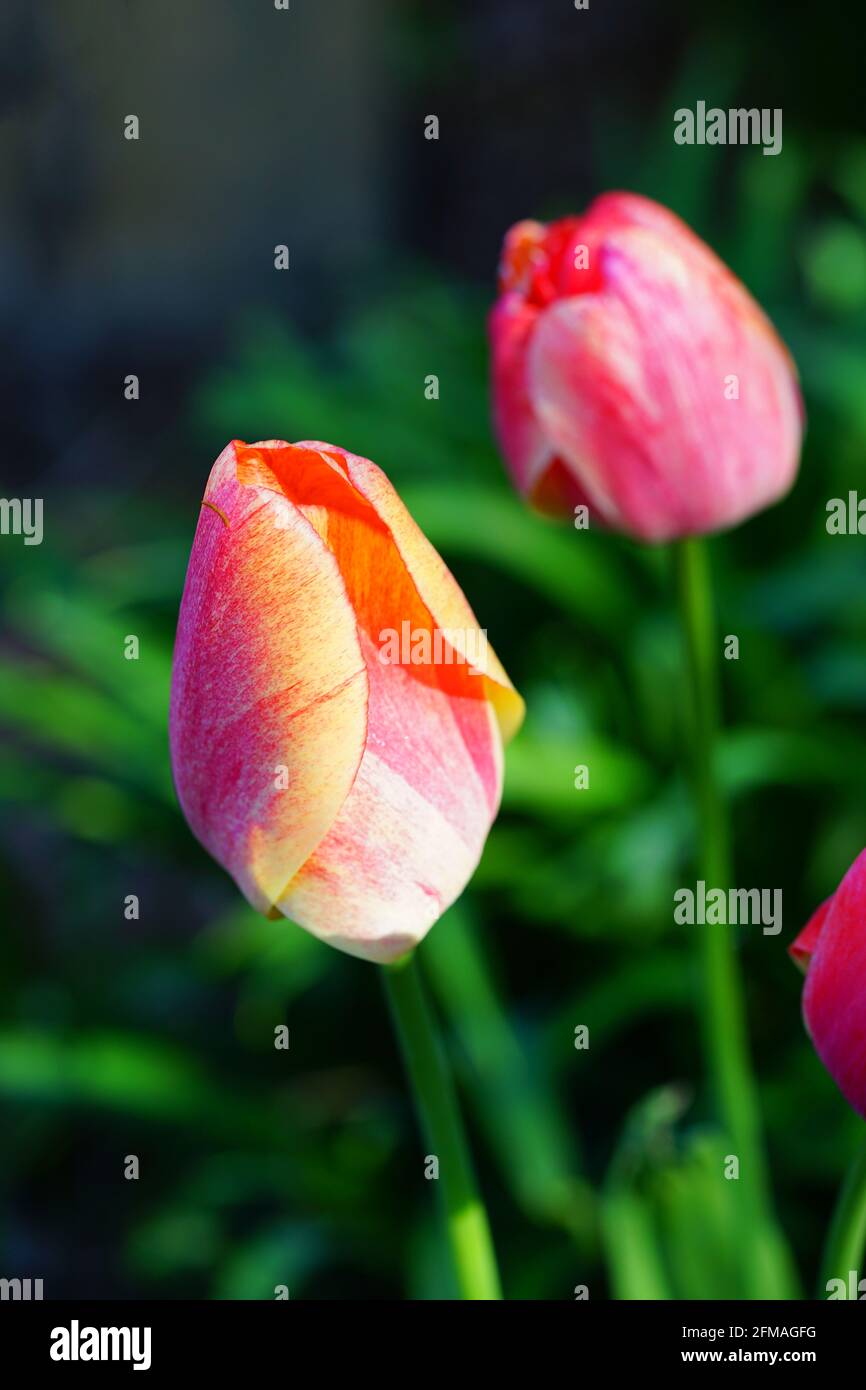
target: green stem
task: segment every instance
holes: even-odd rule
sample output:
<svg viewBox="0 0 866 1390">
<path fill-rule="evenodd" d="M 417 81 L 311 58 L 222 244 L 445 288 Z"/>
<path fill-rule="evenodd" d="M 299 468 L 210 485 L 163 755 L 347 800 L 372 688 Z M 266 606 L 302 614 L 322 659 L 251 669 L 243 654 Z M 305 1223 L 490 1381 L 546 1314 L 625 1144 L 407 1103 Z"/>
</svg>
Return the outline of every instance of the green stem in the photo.
<svg viewBox="0 0 866 1390">
<path fill-rule="evenodd" d="M 498 1300 L 503 1298 L 487 1215 L 477 1189 L 451 1074 L 414 958 L 410 956 L 382 970 L 385 986 L 413 1093 L 421 1127 L 431 1152 L 439 1161 L 439 1180 L 444 1206 L 447 1236 L 461 1298 L 472 1300 Z"/>
<path fill-rule="evenodd" d="M 826 1297 L 828 1282 L 832 1279 L 843 1279 L 847 1289 L 850 1272 L 855 1271 L 855 1286 L 864 1267 L 864 1247 L 866 1243 L 866 1143 L 864 1143 L 852 1163 L 841 1189 L 828 1234 L 823 1259 L 819 1297 Z"/>
<path fill-rule="evenodd" d="M 730 842 L 726 811 L 715 774 L 714 751 L 718 730 L 717 645 L 707 548 L 699 538 L 688 538 L 675 544 L 675 566 L 680 615 L 687 649 L 691 723 L 690 734 L 692 770 L 699 825 L 699 872 L 709 889 L 731 887 Z M 757 1194 L 765 1193 L 766 1179 L 756 1096 L 749 1060 L 744 1002 L 735 941 L 729 924 L 704 924 L 698 929 L 703 983 L 702 1018 L 708 1067 L 723 1121 L 738 1154 L 745 1183 Z"/>
</svg>

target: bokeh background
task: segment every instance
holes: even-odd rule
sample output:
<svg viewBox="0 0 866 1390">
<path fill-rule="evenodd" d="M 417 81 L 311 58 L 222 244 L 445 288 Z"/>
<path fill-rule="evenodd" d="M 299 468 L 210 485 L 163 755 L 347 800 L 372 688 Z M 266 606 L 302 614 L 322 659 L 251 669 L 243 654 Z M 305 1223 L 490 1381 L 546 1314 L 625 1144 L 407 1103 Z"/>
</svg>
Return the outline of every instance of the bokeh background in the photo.
<svg viewBox="0 0 866 1390">
<path fill-rule="evenodd" d="M 826 535 L 825 502 L 861 484 L 866 446 L 866 157 L 860 49 L 841 8 L 619 0 L 576 13 L 569 0 L 295 0 L 281 13 L 267 0 L 7 0 L 0 19 L 0 259 L 4 495 L 44 497 L 45 543 L 1 537 L 2 929 L 0 949 L 0 1275 L 43 1277 L 47 1297 L 271 1298 L 278 1282 L 300 1298 L 433 1298 L 450 1291 L 418 1138 L 375 969 L 254 916 L 188 833 L 174 799 L 167 762 L 166 711 L 174 623 L 200 497 L 212 461 L 229 438 L 324 438 L 378 461 L 453 569 L 530 710 L 509 758 L 504 807 L 470 891 L 433 931 L 422 955 L 455 1064 L 510 1297 L 568 1300 L 581 1282 L 594 1298 L 739 1296 L 745 1287 L 731 1184 L 719 1183 L 719 1143 L 698 1049 L 696 939 L 671 921 L 673 888 L 694 881 L 689 795 L 683 779 L 680 659 L 667 554 L 538 520 L 510 494 L 490 435 L 485 330 L 501 234 L 516 219 L 575 211 L 606 187 L 643 191 L 676 209 L 727 259 L 776 320 L 800 366 L 810 425 L 799 482 L 786 502 L 712 545 L 722 632 L 740 635 L 740 662 L 725 664 L 723 773 L 734 811 L 738 884 L 783 888 L 785 928 L 778 938 L 746 930 L 741 949 L 777 1214 L 804 1290 L 811 1290 L 832 1200 L 861 1128 L 816 1060 L 799 1021 L 800 980 L 784 947 L 866 843 L 866 575 L 862 538 Z M 784 109 L 784 153 L 674 145 L 673 110 L 697 102 Z M 273 270 L 275 244 L 290 246 L 291 271 Z M 573 790 L 577 763 L 591 765 L 591 790 Z M 290 1025 L 290 1051 L 273 1049 L 276 1022 Z M 140 141 L 122 139 L 126 114 L 139 115 Z M 124 660 L 124 636 L 139 635 L 140 660 Z M 424 400 L 427 374 L 440 376 L 441 400 Z M 140 400 L 124 399 L 126 374 L 140 376 Z M 438 144 L 422 135 L 429 113 L 442 122 Z M 127 1154 L 139 1155 L 141 1179 L 123 1179 Z M 126 895 L 139 895 L 140 920 L 124 919 Z M 573 1047 L 577 1025 L 590 1026 L 590 1050 Z"/>
</svg>

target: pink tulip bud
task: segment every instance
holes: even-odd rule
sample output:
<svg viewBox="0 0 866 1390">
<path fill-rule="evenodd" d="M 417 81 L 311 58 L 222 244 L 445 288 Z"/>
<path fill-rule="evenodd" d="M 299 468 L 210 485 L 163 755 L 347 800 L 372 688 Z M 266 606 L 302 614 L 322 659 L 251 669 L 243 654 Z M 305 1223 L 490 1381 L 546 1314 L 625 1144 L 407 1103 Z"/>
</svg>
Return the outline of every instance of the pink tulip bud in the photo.
<svg viewBox="0 0 866 1390">
<path fill-rule="evenodd" d="M 271 441 L 250 446 L 234 441 L 218 457 L 207 483 L 187 573 L 175 647 L 170 718 L 172 763 L 179 800 L 192 830 L 255 907 L 274 917 L 284 915 L 341 950 L 370 960 L 389 961 L 413 947 L 464 888 L 479 858 L 502 793 L 502 744 L 520 724 L 523 707 L 450 572 L 409 515 L 383 473 L 373 463 L 326 444 Z"/>
<path fill-rule="evenodd" d="M 806 926 L 789 948 L 789 954 L 806 972 L 803 1000 L 804 1021 L 819 1056 L 850 1104 L 866 1118 L 866 849 L 851 866 L 835 893 L 818 908 Z"/>
<path fill-rule="evenodd" d="M 646 541 L 658 541 L 730 527 L 781 497 L 792 485 L 798 466 L 803 416 L 794 363 L 764 314 L 743 286 L 681 220 L 656 203 L 635 195 L 613 192 L 597 199 L 585 215 L 551 223 L 521 222 L 507 234 L 500 269 L 500 296 L 490 317 L 495 425 L 500 444 L 518 489 L 542 510 L 569 513 L 584 503 L 601 524 Z"/>
</svg>

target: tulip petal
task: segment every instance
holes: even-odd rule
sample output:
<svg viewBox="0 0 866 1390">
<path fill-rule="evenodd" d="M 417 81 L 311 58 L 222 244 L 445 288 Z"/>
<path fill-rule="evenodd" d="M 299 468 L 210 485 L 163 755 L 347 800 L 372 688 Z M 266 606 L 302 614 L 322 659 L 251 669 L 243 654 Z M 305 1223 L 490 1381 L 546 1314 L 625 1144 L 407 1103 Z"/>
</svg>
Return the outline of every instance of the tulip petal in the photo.
<svg viewBox="0 0 866 1390">
<path fill-rule="evenodd" d="M 866 854 L 865 850 L 852 865 L 829 904 L 812 951 L 803 994 L 804 1019 L 817 1052 L 851 1105 L 862 1115 L 866 1116 L 866 995 L 863 990 L 866 979 Z"/>
<path fill-rule="evenodd" d="M 829 910 L 833 901 L 832 896 L 820 905 L 803 929 L 788 948 L 788 953 L 804 974 L 808 971 L 810 962 L 815 950 Z"/>
<path fill-rule="evenodd" d="M 259 910 L 267 911 L 334 822 L 357 773 L 365 745 L 367 681 L 354 615 L 335 560 L 312 525 L 285 496 L 238 482 L 236 449 L 230 444 L 214 465 L 198 523 L 178 623 L 170 722 L 173 770 L 179 799 L 193 831 Z"/>
<path fill-rule="evenodd" d="M 487 642 L 465 597 L 444 562 L 413 519 L 383 472 L 369 460 L 344 453 L 349 476 L 353 484 L 370 503 L 389 531 L 400 559 L 434 630 L 448 635 L 449 643 L 463 659 L 463 663 L 444 668 L 444 676 L 453 679 L 452 690 L 478 699 L 478 685 L 495 710 L 503 740 L 507 742 L 517 732 L 524 717 L 524 702 L 515 690 L 491 646 Z"/>
<path fill-rule="evenodd" d="M 572 514 L 578 505 L 589 505 L 589 500 L 574 474 L 556 455 L 536 416 L 530 396 L 527 372 L 529 347 L 539 314 L 539 310 L 515 293 L 501 296 L 490 315 L 489 330 L 492 347 L 492 377 L 494 424 L 499 443 L 517 487 L 538 509 L 551 515 Z"/>
<path fill-rule="evenodd" d="M 530 399 L 527 377 L 527 352 L 539 315 L 537 307 L 528 303 L 518 293 L 506 293 L 499 298 L 490 315 L 489 326 L 492 354 L 494 424 L 499 441 L 517 486 L 525 495 L 531 495 L 553 456 L 551 447 L 540 426 Z"/>
<path fill-rule="evenodd" d="M 646 540 L 661 540 L 732 524 L 782 495 L 795 477 L 800 437 L 799 401 L 788 360 L 767 320 L 725 268 L 695 274 L 698 256 L 685 256 L 654 231 L 636 227 L 609 236 L 602 249 L 604 292 L 562 300 L 541 314 L 529 357 L 531 392 L 543 428 L 578 476 L 606 520 Z M 737 377 L 739 398 L 727 399 L 725 382 Z"/>
<path fill-rule="evenodd" d="M 355 783 L 330 833 L 289 885 L 278 907 L 288 916 L 338 948 L 374 961 L 392 960 L 416 944 L 464 888 L 476 866 L 497 806 L 501 787 L 501 739 L 488 701 L 446 695 L 441 689 L 418 681 L 406 667 L 381 665 L 376 648 L 364 638 L 370 683 L 368 744 Z"/>
</svg>

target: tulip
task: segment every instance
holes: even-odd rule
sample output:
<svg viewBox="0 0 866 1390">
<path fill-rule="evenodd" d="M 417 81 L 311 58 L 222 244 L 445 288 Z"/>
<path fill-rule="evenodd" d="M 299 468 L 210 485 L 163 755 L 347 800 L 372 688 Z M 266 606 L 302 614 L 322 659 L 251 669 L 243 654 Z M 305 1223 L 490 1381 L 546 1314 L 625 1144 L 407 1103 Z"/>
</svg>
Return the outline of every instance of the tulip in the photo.
<svg viewBox="0 0 866 1390">
<path fill-rule="evenodd" d="M 817 910 L 789 948 L 789 954 L 806 973 L 802 1009 L 806 1027 L 821 1060 L 852 1107 L 866 1118 L 866 849 L 854 862 L 834 893 Z"/>
<path fill-rule="evenodd" d="M 404 507 L 385 475 L 371 462 L 328 444 L 270 441 L 249 446 L 235 440 L 219 455 L 207 483 L 187 573 L 175 646 L 170 718 L 172 764 L 178 797 L 193 832 L 256 908 L 272 917 L 287 917 L 344 952 L 372 961 L 391 962 L 414 947 L 462 890 L 475 869 L 500 801 L 504 742 L 518 727 L 524 706 L 484 638 L 458 585 Z M 383 660 L 383 633 L 402 632 L 407 622 L 414 637 L 409 660 Z"/>
<path fill-rule="evenodd" d="M 503 742 L 518 728 L 524 709 L 450 572 L 409 515 L 383 473 L 372 462 L 325 443 L 234 442 L 218 456 L 205 491 L 180 607 L 169 718 L 172 762 L 179 799 L 192 830 L 255 906 L 273 918 L 288 917 L 337 949 L 383 965 L 383 978 L 427 1146 L 439 1158 L 445 1230 L 460 1296 L 471 1299 L 499 1299 L 502 1293 L 487 1215 L 478 1192 L 455 1091 L 412 949 L 460 893 L 477 864 L 502 793 Z"/>
<path fill-rule="evenodd" d="M 581 505 L 604 526 L 652 543 L 730 527 L 778 499 L 790 488 L 797 472 L 803 417 L 794 364 L 768 320 L 741 283 L 679 218 L 650 200 L 623 192 L 601 195 L 584 215 L 550 223 L 520 222 L 506 236 L 500 268 L 500 295 L 490 318 L 495 426 L 501 447 L 518 489 L 543 511 L 570 514 Z"/>
<path fill-rule="evenodd" d="M 806 975 L 802 1005 L 805 1024 L 820 1059 L 851 1106 L 866 1118 L 866 850 L 862 851 L 851 866 L 834 893 L 821 904 L 789 948 L 789 954 Z M 866 1284 L 858 1282 L 858 1270 L 866 1272 L 863 1262 L 866 1239 L 866 1142 L 862 1139 L 841 1188 L 826 1240 L 819 1283 L 819 1297 L 856 1297 Z"/>
<path fill-rule="evenodd" d="M 698 876 L 720 888 L 732 883 L 727 816 L 714 751 L 718 733 L 718 641 L 704 534 L 731 526 L 781 497 L 796 477 L 804 416 L 793 362 L 762 311 L 720 260 L 674 215 L 649 199 L 617 192 L 599 197 L 585 214 L 550 223 L 520 222 L 507 234 L 500 266 L 500 295 L 490 317 L 494 421 L 501 447 L 518 489 L 539 509 L 572 516 L 582 529 L 588 520 L 645 542 L 671 541 L 685 653 L 685 730 L 695 798 Z M 723 928 L 710 927 L 698 936 L 702 985 L 700 1011 L 707 1066 L 727 1139 L 743 1164 L 741 1245 L 746 1279 L 757 1296 L 789 1297 L 792 1272 L 772 1219 L 755 1086 L 748 1051 L 743 994 L 734 940 Z"/>
</svg>

